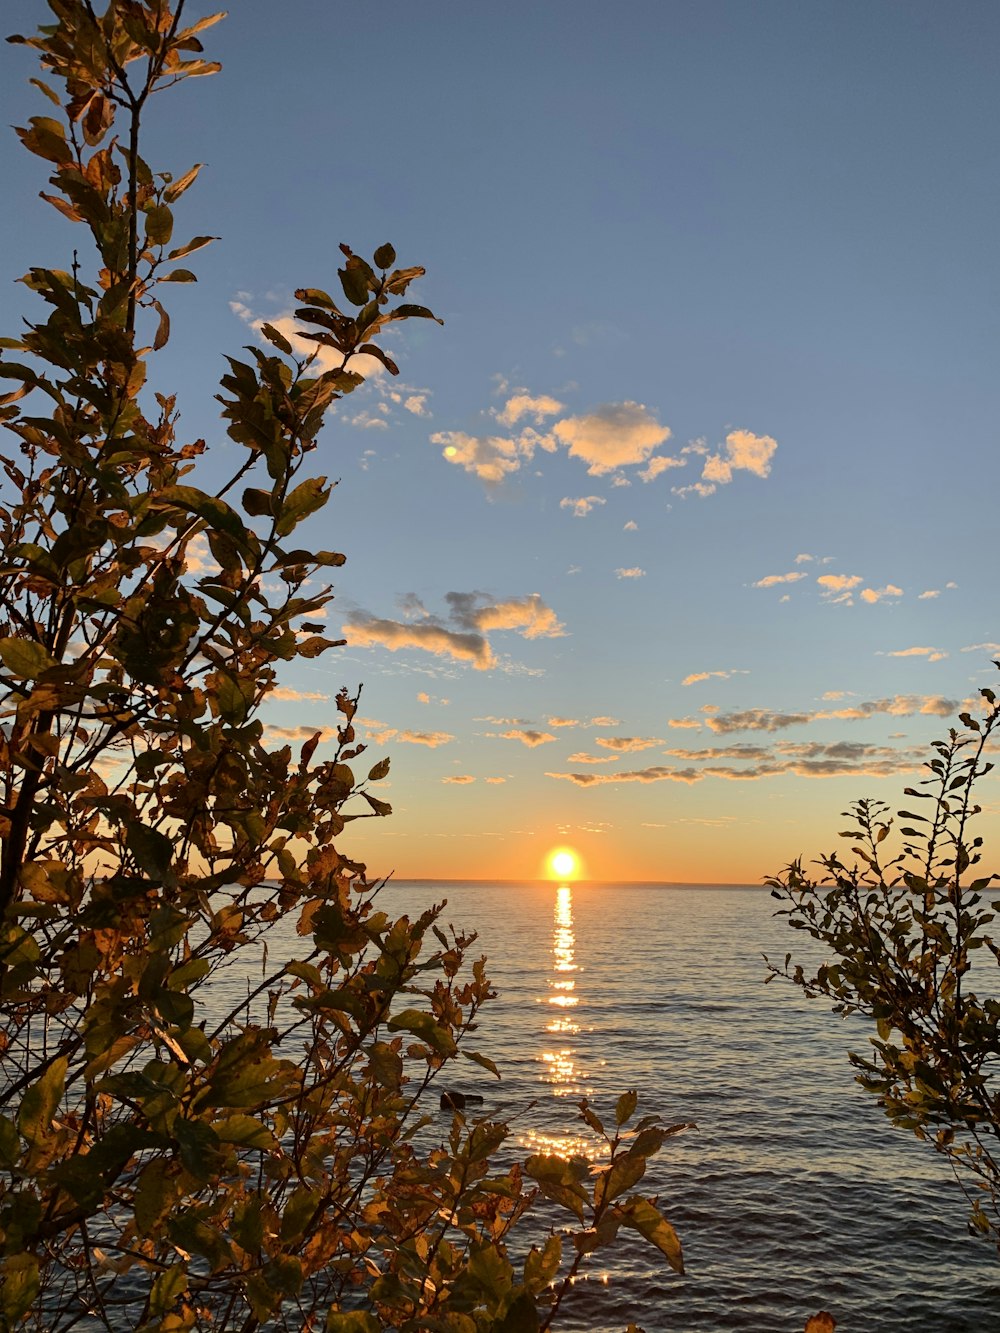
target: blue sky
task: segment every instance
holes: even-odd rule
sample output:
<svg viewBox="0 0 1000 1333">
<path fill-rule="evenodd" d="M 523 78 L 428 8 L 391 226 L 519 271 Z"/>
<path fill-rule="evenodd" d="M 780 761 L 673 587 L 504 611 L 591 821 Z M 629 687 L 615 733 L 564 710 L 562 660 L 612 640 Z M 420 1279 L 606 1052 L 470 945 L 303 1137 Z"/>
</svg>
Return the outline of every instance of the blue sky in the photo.
<svg viewBox="0 0 1000 1333">
<path fill-rule="evenodd" d="M 446 323 L 407 328 L 392 342 L 401 377 L 377 377 L 336 410 L 317 459 L 341 484 L 310 536 L 347 553 L 329 622 L 351 645 L 289 675 L 267 715 L 276 736 L 330 726 L 335 689 L 361 682 L 372 756 L 391 753 L 392 819 L 351 826 L 351 848 L 377 870 L 427 876 L 533 876 L 554 844 L 575 845 L 594 877 L 755 882 L 793 857 L 830 847 L 847 800 L 863 794 L 896 799 L 960 704 L 991 678 L 1000 638 L 990 559 L 997 425 L 998 8 L 982 3 L 589 3 L 385 3 L 360 10 L 323 0 L 241 0 L 205 42 L 224 72 L 163 96 L 150 107 L 147 156 L 157 170 L 207 163 L 179 211 L 178 227 L 222 238 L 194 258 L 200 282 L 172 298 L 173 340 L 159 358 L 160 384 L 180 392 L 183 430 L 210 440 L 206 482 L 230 456 L 212 396 L 225 352 L 255 337 L 254 321 L 289 318 L 297 285 L 335 286 L 339 241 L 365 253 L 391 239 L 402 261 L 428 267 L 418 294 Z M 8 134 L 0 211 L 5 326 L 30 307 L 12 280 L 30 264 L 66 265 L 72 230 L 35 197 L 45 178 Z M 0 108 L 5 125 L 42 112 L 24 50 L 0 49 Z M 24 29 L 45 17 L 37 0 L 7 0 L 7 30 Z"/>
</svg>

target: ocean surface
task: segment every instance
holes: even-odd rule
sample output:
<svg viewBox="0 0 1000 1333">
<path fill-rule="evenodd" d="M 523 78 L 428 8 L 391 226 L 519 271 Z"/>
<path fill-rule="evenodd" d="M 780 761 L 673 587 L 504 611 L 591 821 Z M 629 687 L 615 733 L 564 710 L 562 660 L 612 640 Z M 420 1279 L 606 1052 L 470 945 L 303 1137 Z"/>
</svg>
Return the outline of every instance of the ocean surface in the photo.
<svg viewBox="0 0 1000 1333">
<path fill-rule="evenodd" d="M 474 1045 L 501 1066 L 502 1082 L 464 1061 L 449 1085 L 485 1097 L 485 1112 L 512 1120 L 521 1151 L 586 1151 L 590 1141 L 575 1108 L 584 1094 L 612 1123 L 614 1098 L 631 1087 L 640 1093 L 640 1111 L 698 1125 L 667 1142 L 643 1182 L 682 1237 L 687 1273 L 678 1277 L 641 1237 L 597 1255 L 587 1277 L 575 1285 L 560 1313 L 559 1328 L 589 1333 L 620 1333 L 631 1320 L 650 1333 L 738 1330 L 748 1333 L 800 1333 L 809 1315 L 825 1308 L 836 1318 L 838 1333 L 996 1333 L 1000 1328 L 1000 1263 L 991 1245 L 966 1234 L 967 1205 L 943 1158 L 890 1126 L 870 1097 L 856 1085 L 845 1052 L 865 1047 L 868 1029 L 862 1020 L 845 1021 L 780 982 L 764 985 L 764 952 L 779 961 L 789 949 L 805 961 L 806 940 L 772 915 L 776 905 L 765 890 L 698 886 L 394 882 L 383 891 L 381 906 L 399 915 L 447 898 L 446 921 L 477 932 L 498 997 L 484 1012 Z"/>
</svg>

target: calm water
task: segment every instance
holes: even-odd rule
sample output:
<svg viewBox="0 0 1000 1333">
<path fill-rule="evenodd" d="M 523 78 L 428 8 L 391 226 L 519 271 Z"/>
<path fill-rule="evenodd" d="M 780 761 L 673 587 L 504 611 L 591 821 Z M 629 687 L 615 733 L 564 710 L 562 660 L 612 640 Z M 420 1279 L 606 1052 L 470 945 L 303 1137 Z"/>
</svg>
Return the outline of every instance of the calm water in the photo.
<svg viewBox="0 0 1000 1333">
<path fill-rule="evenodd" d="M 739 1329 L 747 1333 L 800 1333 L 808 1315 L 826 1307 L 838 1320 L 838 1333 L 993 1333 L 1000 1328 L 1000 1267 L 990 1246 L 965 1235 L 966 1204 L 942 1159 L 887 1125 L 874 1103 L 853 1082 L 845 1051 L 865 1045 L 865 1025 L 846 1022 L 777 982 L 764 987 L 762 952 L 777 958 L 803 941 L 771 916 L 775 905 L 764 890 L 665 886 L 432 884 L 396 883 L 383 892 L 385 909 L 411 913 L 447 897 L 446 920 L 478 932 L 499 997 L 484 1013 L 476 1045 L 502 1067 L 502 1084 L 465 1061 L 452 1085 L 486 1095 L 486 1111 L 513 1117 L 524 1151 L 580 1147 L 575 1102 L 585 1093 L 602 1114 L 621 1090 L 638 1088 L 641 1107 L 672 1121 L 695 1120 L 699 1127 L 669 1141 L 644 1181 L 681 1235 L 688 1272 L 678 1278 L 640 1238 L 613 1252 L 569 1295 L 561 1328 L 620 1333 L 631 1319 L 652 1333 Z"/>
</svg>

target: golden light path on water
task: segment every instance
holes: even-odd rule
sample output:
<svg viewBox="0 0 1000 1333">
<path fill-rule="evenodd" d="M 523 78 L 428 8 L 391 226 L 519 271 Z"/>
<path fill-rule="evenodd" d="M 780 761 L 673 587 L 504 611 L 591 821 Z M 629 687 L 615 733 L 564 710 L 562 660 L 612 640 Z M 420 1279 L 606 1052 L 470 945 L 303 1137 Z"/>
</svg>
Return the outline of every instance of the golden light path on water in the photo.
<svg viewBox="0 0 1000 1333">
<path fill-rule="evenodd" d="M 593 1093 L 584 1080 L 575 1039 L 581 1033 L 577 1012 L 581 997 L 577 990 L 576 940 L 574 930 L 572 886 L 564 882 L 557 887 L 554 908 L 552 955 L 552 975 L 548 981 L 548 993 L 537 1000 L 550 1010 L 544 1029 L 546 1035 L 539 1058 L 543 1077 L 555 1097 L 580 1099 Z M 594 1139 L 566 1130 L 554 1134 L 531 1128 L 523 1137 L 522 1142 L 534 1151 L 584 1157 L 594 1162 L 607 1150 Z M 574 1119 L 573 1113 L 567 1105 L 566 1120 Z"/>
</svg>

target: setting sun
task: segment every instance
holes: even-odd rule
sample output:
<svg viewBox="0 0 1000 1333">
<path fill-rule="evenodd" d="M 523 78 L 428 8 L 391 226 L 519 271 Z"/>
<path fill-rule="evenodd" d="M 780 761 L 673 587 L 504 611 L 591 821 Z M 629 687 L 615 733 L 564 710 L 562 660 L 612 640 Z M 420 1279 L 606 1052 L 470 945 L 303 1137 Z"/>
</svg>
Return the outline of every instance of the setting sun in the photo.
<svg viewBox="0 0 1000 1333">
<path fill-rule="evenodd" d="M 579 858 L 573 850 L 566 848 L 559 848 L 550 853 L 548 860 L 550 873 L 562 879 L 566 879 L 576 875 L 579 868 Z"/>
</svg>

